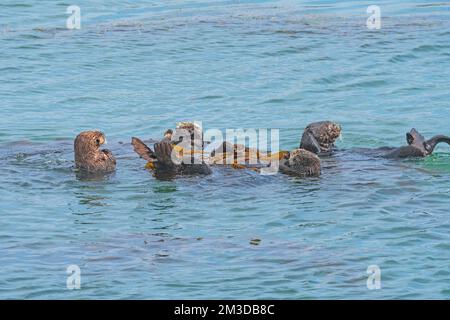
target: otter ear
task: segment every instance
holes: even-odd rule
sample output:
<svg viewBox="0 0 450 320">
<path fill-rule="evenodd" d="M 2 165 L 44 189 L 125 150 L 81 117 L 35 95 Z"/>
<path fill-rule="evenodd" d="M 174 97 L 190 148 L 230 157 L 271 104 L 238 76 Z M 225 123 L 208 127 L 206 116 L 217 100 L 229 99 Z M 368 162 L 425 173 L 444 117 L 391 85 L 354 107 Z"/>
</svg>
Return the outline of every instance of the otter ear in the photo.
<svg viewBox="0 0 450 320">
<path fill-rule="evenodd" d="M 408 144 L 410 145 L 414 142 L 414 138 L 412 134 L 410 133 L 406 133 L 406 139 Z"/>
</svg>

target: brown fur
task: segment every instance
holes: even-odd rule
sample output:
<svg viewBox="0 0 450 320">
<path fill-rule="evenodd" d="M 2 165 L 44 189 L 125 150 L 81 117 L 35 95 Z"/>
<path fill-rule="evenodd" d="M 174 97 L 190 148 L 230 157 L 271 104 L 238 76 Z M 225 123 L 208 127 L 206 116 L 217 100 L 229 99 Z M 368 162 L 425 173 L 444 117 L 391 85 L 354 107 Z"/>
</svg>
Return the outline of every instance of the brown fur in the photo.
<svg viewBox="0 0 450 320">
<path fill-rule="evenodd" d="M 154 144 L 154 152 L 140 140 L 137 138 L 132 138 L 132 143 L 135 152 L 139 154 L 140 157 L 148 161 L 146 168 L 147 167 L 155 170 L 155 176 L 161 178 L 172 177 L 179 174 L 183 175 L 200 174 L 209 174 L 212 172 L 206 163 L 196 164 L 184 164 L 186 163 L 177 164 L 172 161 L 172 153 L 174 146 L 171 141 L 173 132 L 169 129 L 165 134 L 163 139 L 159 142 Z"/>
<path fill-rule="evenodd" d="M 320 176 L 321 170 L 321 165 L 319 157 L 315 154 L 309 151 L 302 149 L 296 149 L 285 155 L 285 158 L 280 161 L 280 171 L 286 174 L 304 177 L 316 177 Z"/>
<path fill-rule="evenodd" d="M 148 161 L 153 162 L 156 158 L 156 157 L 153 151 L 143 142 L 138 138 L 134 137 L 132 137 L 132 141 L 131 143 L 133 146 L 135 152 L 142 158 Z"/>
<path fill-rule="evenodd" d="M 89 172 L 110 172 L 115 170 L 116 166 L 116 161 L 111 151 L 105 149 L 100 151 L 100 146 L 106 142 L 105 135 L 99 131 L 86 131 L 79 134 L 76 138 L 74 143 L 75 159 L 75 167 L 78 169 Z"/>
</svg>

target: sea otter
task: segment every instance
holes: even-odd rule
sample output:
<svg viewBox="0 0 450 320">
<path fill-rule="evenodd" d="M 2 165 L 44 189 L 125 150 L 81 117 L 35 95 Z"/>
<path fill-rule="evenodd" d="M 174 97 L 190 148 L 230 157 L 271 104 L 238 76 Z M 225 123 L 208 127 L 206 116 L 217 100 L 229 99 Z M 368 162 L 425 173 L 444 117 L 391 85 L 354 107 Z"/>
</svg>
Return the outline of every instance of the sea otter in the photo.
<svg viewBox="0 0 450 320">
<path fill-rule="evenodd" d="M 441 142 L 445 142 L 450 145 L 450 137 L 443 135 L 437 135 L 427 141 L 414 127 L 410 132 L 406 134 L 406 138 L 408 145 L 393 149 L 384 154 L 383 157 L 393 159 L 413 157 L 425 157 L 432 154 L 437 144 Z"/>
<path fill-rule="evenodd" d="M 254 170 L 274 173 L 273 169 L 285 174 L 302 177 L 316 177 L 321 175 L 321 162 L 317 155 L 304 149 L 297 149 L 290 151 L 280 151 L 275 153 L 267 152 L 261 152 L 259 149 L 249 148 L 239 144 L 232 144 L 228 142 L 223 142 L 220 146 L 212 151 L 209 160 L 211 164 L 218 164 L 222 165 L 227 164 L 235 168 L 249 168 Z"/>
<path fill-rule="evenodd" d="M 76 138 L 74 142 L 75 162 L 75 167 L 82 171 L 91 173 L 108 172 L 114 171 L 116 167 L 116 161 L 111 151 L 106 149 L 100 150 L 100 146 L 107 142 L 104 133 L 97 131 L 86 131 L 80 133 Z"/>
<path fill-rule="evenodd" d="M 279 165 L 280 172 L 290 175 L 304 177 L 316 177 L 320 176 L 321 172 L 321 165 L 319 157 L 315 154 L 307 150 L 303 149 L 296 149 L 289 152 L 284 155 L 283 159 L 281 159 Z"/>
<path fill-rule="evenodd" d="M 339 124 L 329 121 L 322 121 L 309 124 L 304 130 L 301 140 L 299 148 L 307 150 L 316 154 L 320 156 L 324 156 L 331 155 L 333 151 L 334 147 L 334 143 L 336 139 L 340 136 L 341 132 L 341 127 Z"/>
<path fill-rule="evenodd" d="M 202 129 L 190 122 L 178 123 L 175 132 L 167 130 L 162 140 L 154 145 L 154 152 L 138 138 L 132 137 L 132 144 L 136 153 L 142 158 L 148 161 L 147 168 L 155 169 L 155 175 L 160 176 L 184 174 L 211 174 L 210 166 L 219 165 L 229 165 L 237 169 L 249 168 L 261 172 L 278 164 L 281 173 L 305 177 L 320 175 L 320 160 L 316 155 L 306 150 L 298 149 L 291 151 L 282 151 L 275 153 L 261 152 L 257 149 L 249 148 L 242 145 L 225 142 L 215 146 L 204 140 Z M 175 150 L 175 157 L 177 153 L 182 153 L 183 162 L 176 164 L 173 159 Z M 201 158 L 201 162 L 193 163 L 194 157 Z"/>
<path fill-rule="evenodd" d="M 413 128 L 411 131 L 406 134 L 406 140 L 408 145 L 397 148 L 388 147 L 384 147 L 373 149 L 353 149 L 354 152 L 372 153 L 376 153 L 378 156 L 391 159 L 398 159 L 412 157 L 424 157 L 432 154 L 437 144 L 443 142 L 450 144 L 450 137 L 443 135 L 437 135 L 427 141 L 417 130 Z M 335 150 L 334 143 L 341 133 L 341 126 L 331 121 L 323 121 L 309 124 L 305 129 L 301 140 L 300 147 L 315 153 L 320 156 L 329 155 Z"/>
<path fill-rule="evenodd" d="M 174 132 L 170 129 L 166 131 L 162 140 L 154 145 L 154 152 L 146 144 L 136 137 L 132 137 L 132 144 L 136 153 L 142 158 L 148 161 L 147 167 L 154 169 L 156 177 L 171 177 L 177 175 L 210 174 L 211 170 L 209 166 L 203 159 L 203 150 L 202 132 L 200 128 L 193 123 L 187 123 L 183 122 L 178 124 Z"/>
</svg>

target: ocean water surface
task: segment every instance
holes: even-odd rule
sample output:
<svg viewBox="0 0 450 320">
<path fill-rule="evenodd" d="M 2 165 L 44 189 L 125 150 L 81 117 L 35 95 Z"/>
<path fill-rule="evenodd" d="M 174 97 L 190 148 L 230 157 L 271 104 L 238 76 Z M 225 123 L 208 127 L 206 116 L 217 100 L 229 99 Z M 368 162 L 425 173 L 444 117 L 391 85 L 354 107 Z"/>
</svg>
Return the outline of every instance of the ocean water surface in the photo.
<svg viewBox="0 0 450 320">
<path fill-rule="evenodd" d="M 379 159 L 358 152 L 354 149 L 405 145 L 405 133 L 414 127 L 428 137 L 437 134 L 450 134 L 450 3 L 441 1 L 288 1 L 258 0 L 224 1 L 213 0 L 169 1 L 25 1 L 2 0 L 0 7 L 0 237 L 0 298 L 6 299 L 264 299 L 448 299 L 450 295 L 450 146 L 440 145 L 429 158 L 397 161 Z M 312 121 L 333 120 L 343 125 L 343 139 L 337 143 L 339 153 L 322 161 L 323 170 L 321 178 L 301 179 L 282 175 L 264 176 L 252 171 L 218 167 L 208 177 L 183 177 L 169 181 L 156 180 L 129 146 L 131 136 L 155 140 L 181 120 L 202 121 L 204 128 L 279 128 L 281 149 L 297 148 L 303 128 Z M 73 170 L 73 139 L 81 130 L 103 129 L 119 164 L 116 173 L 97 179 L 82 179 Z M 66 30 L 67 6 L 74 4 L 81 8 L 82 23 L 81 30 Z M 368 31 L 366 7 L 373 4 L 381 7 L 382 29 Z M 78 265 L 81 270 L 81 290 L 67 290 L 67 266 Z M 381 268 L 381 290 L 369 290 L 366 284 L 370 264 Z"/>
</svg>

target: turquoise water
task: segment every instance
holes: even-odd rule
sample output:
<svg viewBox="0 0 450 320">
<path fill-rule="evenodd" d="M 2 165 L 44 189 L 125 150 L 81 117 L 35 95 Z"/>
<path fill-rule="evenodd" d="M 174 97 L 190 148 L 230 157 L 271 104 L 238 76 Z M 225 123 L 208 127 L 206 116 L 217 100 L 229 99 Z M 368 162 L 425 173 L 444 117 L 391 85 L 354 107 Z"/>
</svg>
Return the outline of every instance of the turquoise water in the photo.
<svg viewBox="0 0 450 320">
<path fill-rule="evenodd" d="M 156 299 L 185 298 L 366 299 L 397 298 L 426 299 L 450 297 L 450 212 L 450 147 L 440 145 L 433 156 L 421 160 L 387 161 L 349 150 L 359 147 L 399 146 L 405 143 L 404 133 L 414 126 L 427 136 L 450 133 L 450 3 L 439 1 L 304 1 L 122 1 L 27 1 L 2 0 L 0 7 L 0 131 L 0 298 L 56 299 Z M 281 175 L 263 176 L 251 171 L 215 168 L 211 176 L 158 181 L 143 169 L 144 162 L 131 151 L 130 137 L 157 138 L 179 120 L 201 120 L 205 128 L 279 128 L 282 149 L 295 149 L 303 128 L 310 122 L 329 119 L 341 123 L 344 133 L 336 157 L 323 160 L 323 175 L 317 179 L 298 179 Z M 72 140 L 79 131 L 96 128 L 103 129 L 118 160 L 117 173 L 99 180 L 79 179 L 73 171 Z M 66 9 L 71 3 L 81 6 L 82 30 L 65 30 Z M 381 6 L 382 30 L 369 31 L 366 26 L 368 4 Z M 80 291 L 66 289 L 67 266 L 77 264 L 82 272 Z M 381 290 L 367 290 L 367 266 L 378 265 L 381 270 Z"/>
</svg>

